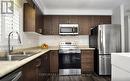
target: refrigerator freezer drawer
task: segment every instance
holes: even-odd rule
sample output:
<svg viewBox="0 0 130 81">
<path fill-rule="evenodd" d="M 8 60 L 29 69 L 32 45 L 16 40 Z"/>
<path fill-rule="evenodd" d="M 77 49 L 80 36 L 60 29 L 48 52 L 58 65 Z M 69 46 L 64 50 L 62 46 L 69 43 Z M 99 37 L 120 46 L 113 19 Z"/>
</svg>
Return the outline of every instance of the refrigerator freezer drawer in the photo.
<svg viewBox="0 0 130 81">
<path fill-rule="evenodd" d="M 99 55 L 99 75 L 111 75 L 111 56 L 109 55 Z"/>
</svg>

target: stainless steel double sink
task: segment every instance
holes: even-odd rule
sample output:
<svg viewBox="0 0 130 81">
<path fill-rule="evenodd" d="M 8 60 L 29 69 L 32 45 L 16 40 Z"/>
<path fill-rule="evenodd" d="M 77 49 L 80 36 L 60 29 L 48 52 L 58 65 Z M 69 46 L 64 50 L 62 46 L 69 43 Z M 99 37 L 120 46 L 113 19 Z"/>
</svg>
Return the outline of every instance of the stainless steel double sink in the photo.
<svg viewBox="0 0 130 81">
<path fill-rule="evenodd" d="M 38 53 L 39 52 L 18 52 L 16 53 L 2 57 L 0 57 L 0 61 L 19 61 L 31 56 Z"/>
</svg>

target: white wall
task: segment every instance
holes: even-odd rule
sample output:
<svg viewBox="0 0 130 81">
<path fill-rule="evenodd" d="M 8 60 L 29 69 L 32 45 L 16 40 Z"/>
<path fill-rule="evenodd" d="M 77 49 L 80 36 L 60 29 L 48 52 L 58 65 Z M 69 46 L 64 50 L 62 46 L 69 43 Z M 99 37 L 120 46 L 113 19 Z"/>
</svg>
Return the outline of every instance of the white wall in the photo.
<svg viewBox="0 0 130 81">
<path fill-rule="evenodd" d="M 129 33 L 130 29 L 130 15 L 126 15 L 125 18 L 125 42 L 126 52 L 130 52 L 130 31 Z"/>
<path fill-rule="evenodd" d="M 49 35 L 43 36 L 45 35 L 39 37 L 39 45 L 44 44 L 42 43 L 46 43 L 50 46 L 58 46 L 60 42 L 76 42 L 78 45 L 89 46 L 89 36 L 87 35 L 71 36 L 66 36 L 52 35 L 54 36 Z"/>
<path fill-rule="evenodd" d="M 118 7 L 114 9 L 112 15 L 112 24 L 121 24 L 121 16 L 120 7 Z"/>
<path fill-rule="evenodd" d="M 122 45 L 121 43 L 122 47 L 122 51 L 125 51 L 125 31 L 124 18 L 124 5 L 120 5 L 120 6 L 116 8 L 113 10 L 112 19 L 112 24 L 120 24 L 121 26 L 121 39 L 122 43 L 121 41 Z"/>
<path fill-rule="evenodd" d="M 130 53 L 130 16 L 128 16 L 128 38 L 129 44 L 128 42 L 129 46 L 128 44 L 128 50 Z"/>
<path fill-rule="evenodd" d="M 127 34 L 129 34 L 128 21 L 128 16 L 126 16 L 124 17 L 125 25 L 125 51 L 128 52 L 129 50 L 129 35 Z"/>
<path fill-rule="evenodd" d="M 20 9 L 21 11 L 20 16 L 21 14 L 20 21 L 20 36 L 22 40 L 22 44 L 18 44 L 18 41 L 17 43 L 18 40 L 11 40 L 11 44 L 13 42 L 14 49 L 21 48 L 26 48 L 38 46 L 38 41 L 39 43 L 38 39 L 39 41 L 39 34 L 35 33 L 31 33 L 23 32 L 23 3 L 25 3 L 21 1 L 20 5 L 21 3 L 21 8 Z M 7 51 L 8 49 L 8 38 L 6 38 L 1 42 L 0 43 L 0 51 Z"/>
</svg>

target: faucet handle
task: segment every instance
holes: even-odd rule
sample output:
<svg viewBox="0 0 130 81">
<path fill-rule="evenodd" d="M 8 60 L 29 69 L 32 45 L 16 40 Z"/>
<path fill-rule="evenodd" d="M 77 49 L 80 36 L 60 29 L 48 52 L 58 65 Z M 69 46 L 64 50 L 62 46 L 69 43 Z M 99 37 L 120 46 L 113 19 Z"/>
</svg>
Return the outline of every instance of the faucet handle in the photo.
<svg viewBox="0 0 130 81">
<path fill-rule="evenodd" d="M 13 52 L 14 47 L 12 46 L 11 45 L 11 50 L 9 51 Z"/>
</svg>

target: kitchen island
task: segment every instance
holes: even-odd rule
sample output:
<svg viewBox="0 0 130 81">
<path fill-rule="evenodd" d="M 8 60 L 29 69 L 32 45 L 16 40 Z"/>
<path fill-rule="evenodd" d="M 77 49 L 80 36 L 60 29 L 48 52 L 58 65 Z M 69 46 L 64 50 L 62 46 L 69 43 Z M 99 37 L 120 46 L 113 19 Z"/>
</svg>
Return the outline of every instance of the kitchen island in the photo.
<svg viewBox="0 0 130 81">
<path fill-rule="evenodd" d="M 130 81 L 130 53 L 112 53 L 112 60 L 111 58 L 112 64 L 112 81 Z"/>
</svg>

